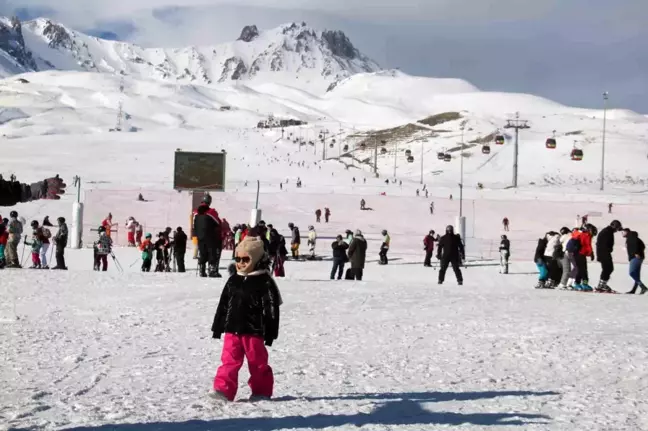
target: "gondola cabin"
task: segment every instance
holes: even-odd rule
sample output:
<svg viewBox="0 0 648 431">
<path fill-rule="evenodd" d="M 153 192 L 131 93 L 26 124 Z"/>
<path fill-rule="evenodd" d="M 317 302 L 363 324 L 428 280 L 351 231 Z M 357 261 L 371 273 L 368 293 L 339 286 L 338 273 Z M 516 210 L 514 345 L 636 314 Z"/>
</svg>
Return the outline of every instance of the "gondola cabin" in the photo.
<svg viewBox="0 0 648 431">
<path fill-rule="evenodd" d="M 349 145 L 344 145 L 343 150 L 346 151 L 344 152 L 349 151 Z"/>
<path fill-rule="evenodd" d="M 497 137 L 496 135 L 495 141 L 496 145 L 504 145 L 505 143 L 505 139 L 503 135 L 498 135 Z"/>
<path fill-rule="evenodd" d="M 583 150 L 579 149 L 573 149 L 571 152 L 571 160 L 576 161 L 580 161 L 582 160 L 584 155 Z"/>
<path fill-rule="evenodd" d="M 489 145 L 483 145 L 482 148 L 482 153 L 487 155 L 490 154 L 491 150 Z"/>
<path fill-rule="evenodd" d="M 408 157 L 412 155 L 412 151 L 408 149 L 408 150 L 405 151 L 406 156 Z"/>
<path fill-rule="evenodd" d="M 450 162 L 452 161 L 452 157 L 451 154 L 447 153 L 445 154 L 444 155 L 444 161 L 446 162 Z"/>
<path fill-rule="evenodd" d="M 442 152 L 438 152 L 437 155 L 438 160 L 444 160 L 445 158 L 445 154 Z"/>
<path fill-rule="evenodd" d="M 410 163 L 413 163 L 414 161 L 414 157 L 410 155 L 410 156 L 407 157 L 407 161 Z"/>
<path fill-rule="evenodd" d="M 546 141 L 546 148 L 551 149 L 555 149 L 557 146 L 557 142 L 555 138 L 548 138 Z"/>
<path fill-rule="evenodd" d="M 388 154 L 387 153 L 387 149 L 384 147 L 382 147 L 380 151 L 382 155 Z"/>
</svg>

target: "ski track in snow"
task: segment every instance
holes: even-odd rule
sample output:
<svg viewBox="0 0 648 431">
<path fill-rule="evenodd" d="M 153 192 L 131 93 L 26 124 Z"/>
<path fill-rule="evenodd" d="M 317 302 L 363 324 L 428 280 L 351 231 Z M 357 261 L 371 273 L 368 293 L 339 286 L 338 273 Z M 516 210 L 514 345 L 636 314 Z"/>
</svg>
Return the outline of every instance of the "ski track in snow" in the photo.
<svg viewBox="0 0 648 431">
<path fill-rule="evenodd" d="M 149 274 L 83 271 L 53 273 L 7 270 L 2 273 L 3 302 L 0 306 L 2 380 L 6 389 L 0 393 L 0 421 L 12 429 L 142 430 L 212 430 L 353 429 L 374 430 L 470 429 L 581 430 L 636 430 L 648 427 L 648 409 L 644 402 L 648 393 L 645 315 L 645 298 L 533 290 L 534 275 L 494 276 L 495 268 L 465 268 L 466 285 L 458 287 L 450 270 L 444 286 L 436 286 L 436 270 L 413 266 L 368 267 L 364 282 L 328 282 L 329 263 L 288 263 L 290 279 L 279 281 L 284 300 L 280 337 L 270 349 L 270 362 L 276 374 L 275 400 L 248 404 L 247 368 L 241 370 L 238 403 L 221 404 L 206 397 L 219 361 L 222 342 L 211 338 L 210 326 L 224 280 L 198 279 L 190 268 L 187 274 Z M 80 266 L 90 255 L 72 251 L 70 264 Z M 511 272 L 528 272 L 530 265 L 514 264 Z M 118 250 L 120 256 L 136 256 L 132 250 Z M 624 277 L 625 267 L 616 268 Z"/>
</svg>

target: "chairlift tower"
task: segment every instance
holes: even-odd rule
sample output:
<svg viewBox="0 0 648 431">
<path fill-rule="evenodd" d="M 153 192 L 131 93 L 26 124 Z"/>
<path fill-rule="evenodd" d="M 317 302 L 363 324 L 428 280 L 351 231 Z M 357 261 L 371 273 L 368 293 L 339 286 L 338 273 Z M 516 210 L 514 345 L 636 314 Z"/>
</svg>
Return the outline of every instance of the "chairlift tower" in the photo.
<svg viewBox="0 0 648 431">
<path fill-rule="evenodd" d="M 518 185 L 518 167 L 519 145 L 519 131 L 523 129 L 530 129 L 530 126 L 528 124 L 528 120 L 524 120 L 520 119 L 520 114 L 517 112 L 514 119 L 507 120 L 507 125 L 503 128 L 510 129 L 515 129 L 514 159 L 513 160 L 513 176 L 512 187 L 517 189 Z"/>
</svg>

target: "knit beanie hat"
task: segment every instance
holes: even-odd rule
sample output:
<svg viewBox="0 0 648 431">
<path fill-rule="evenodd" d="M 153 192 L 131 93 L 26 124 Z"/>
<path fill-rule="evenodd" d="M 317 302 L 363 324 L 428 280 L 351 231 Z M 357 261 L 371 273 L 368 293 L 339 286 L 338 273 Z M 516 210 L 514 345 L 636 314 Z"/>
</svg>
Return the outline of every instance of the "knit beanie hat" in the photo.
<svg viewBox="0 0 648 431">
<path fill-rule="evenodd" d="M 264 245 L 263 241 L 260 238 L 252 236 L 247 236 L 244 240 L 240 242 L 236 249 L 237 255 L 240 251 L 242 254 L 243 252 L 250 256 L 251 260 L 251 267 L 254 267 L 262 258 L 265 252 Z"/>
</svg>

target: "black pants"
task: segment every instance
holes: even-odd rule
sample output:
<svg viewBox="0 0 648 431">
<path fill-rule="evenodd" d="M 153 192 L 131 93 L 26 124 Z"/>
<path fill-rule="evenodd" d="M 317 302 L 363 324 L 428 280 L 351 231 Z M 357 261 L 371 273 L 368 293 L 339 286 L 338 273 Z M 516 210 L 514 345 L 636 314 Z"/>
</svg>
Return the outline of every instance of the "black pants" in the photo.
<svg viewBox="0 0 648 431">
<path fill-rule="evenodd" d="M 609 281 L 610 277 L 614 270 L 613 260 L 611 255 L 599 255 L 599 261 L 601 265 L 601 271 L 600 280 L 607 282 Z"/>
<path fill-rule="evenodd" d="M 337 271 L 337 278 L 339 281 L 342 277 L 344 269 L 345 264 L 345 260 L 341 259 L 334 259 L 333 262 L 333 267 L 331 271 L 330 278 L 331 280 L 335 279 L 335 275 Z"/>
<path fill-rule="evenodd" d="M 379 255 L 380 259 L 380 264 L 386 265 L 387 263 L 388 265 L 388 260 L 387 256 L 388 248 L 381 247 Z"/>
<path fill-rule="evenodd" d="M 433 253 L 433 251 L 426 251 L 425 259 L 424 262 L 424 266 L 431 266 L 431 260 Z"/>
<path fill-rule="evenodd" d="M 55 259 L 56 257 L 56 267 L 60 269 L 64 269 L 66 268 L 65 263 L 64 252 L 66 244 L 61 244 L 57 243 L 56 246 Z"/>
<path fill-rule="evenodd" d="M 546 263 L 549 276 L 549 279 L 559 285 L 562 274 L 560 266 L 557 260 L 553 258 L 545 256 L 545 263 Z"/>
<path fill-rule="evenodd" d="M 588 272 L 586 256 L 579 254 L 574 255 L 574 259 L 577 270 L 577 274 L 575 278 L 575 284 L 582 284 L 583 281 L 588 281 Z"/>
<path fill-rule="evenodd" d="M 363 277 L 363 269 L 361 268 L 352 268 L 351 271 L 354 280 L 356 280 L 361 281 Z"/>
<path fill-rule="evenodd" d="M 152 261 L 151 257 L 147 257 L 149 258 L 144 259 L 141 268 L 142 272 L 150 272 Z"/>
<path fill-rule="evenodd" d="M 182 273 L 186 272 L 185 271 L 185 251 L 183 250 L 175 250 L 175 256 L 177 272 Z"/>
<path fill-rule="evenodd" d="M 221 250 L 217 246 L 217 244 L 199 240 L 198 249 L 199 247 L 199 265 L 201 274 L 207 271 L 206 264 L 209 264 L 209 269 L 210 275 L 218 273 L 220 258 Z"/>
<path fill-rule="evenodd" d="M 449 265 L 451 265 L 456 277 L 457 281 L 463 283 L 463 278 L 462 273 L 459 267 L 459 261 L 455 259 L 454 260 L 442 259 L 439 272 L 439 277 L 438 279 L 439 283 L 443 283 L 445 279 L 445 275 Z"/>
<path fill-rule="evenodd" d="M 101 266 L 101 271 L 107 271 L 108 264 L 107 255 L 103 255 L 95 254 L 94 266 L 94 270 L 99 271 Z"/>
</svg>

